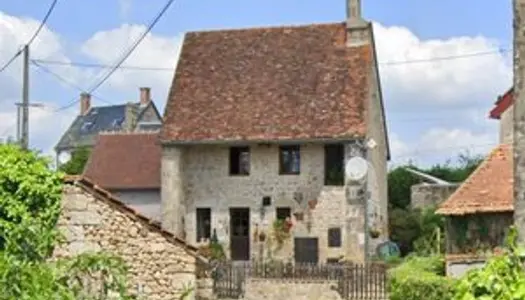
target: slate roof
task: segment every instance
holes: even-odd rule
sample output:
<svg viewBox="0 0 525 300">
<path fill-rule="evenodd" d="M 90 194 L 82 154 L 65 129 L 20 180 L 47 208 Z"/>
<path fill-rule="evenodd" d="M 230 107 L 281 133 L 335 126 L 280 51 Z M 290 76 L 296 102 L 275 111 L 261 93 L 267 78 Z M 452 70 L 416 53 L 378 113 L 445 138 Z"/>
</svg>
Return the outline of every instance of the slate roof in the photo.
<svg viewBox="0 0 525 300">
<path fill-rule="evenodd" d="M 85 168 L 84 175 L 103 187 L 107 189 L 155 189 L 160 188 L 160 181 L 161 147 L 158 138 L 158 133 L 152 133 L 136 132 L 134 133 L 103 133 L 98 135 L 97 139 Z"/>
<path fill-rule="evenodd" d="M 444 215 L 460 215 L 480 213 L 499 212 L 510 212 L 514 210 L 513 205 L 513 159 L 512 146 L 507 144 L 502 144 L 495 148 L 473 173 L 460 186 L 447 200 L 440 205 L 437 213 Z"/>
<path fill-rule="evenodd" d="M 118 131 L 122 130 L 122 126 L 125 118 L 126 104 L 120 104 L 122 105 L 100 106 L 95 106 L 90 108 L 86 115 L 81 115 L 77 116 L 71 125 L 62 136 L 55 148 L 55 150 L 65 150 L 83 146 L 93 146 L 97 134 L 104 131 Z M 141 106 L 139 102 L 134 104 L 138 110 L 137 119 L 138 121 L 141 115 L 149 106 Z M 156 108 L 152 100 L 150 103 Z"/>
<path fill-rule="evenodd" d="M 360 137 L 366 134 L 366 110 L 373 65 L 373 46 L 369 44 L 352 47 L 345 46 L 346 32 L 346 23 L 333 23 L 310 25 L 195 32 L 186 33 L 165 111 L 161 140 L 167 142 L 248 141 L 330 139 L 342 139 Z"/>
</svg>

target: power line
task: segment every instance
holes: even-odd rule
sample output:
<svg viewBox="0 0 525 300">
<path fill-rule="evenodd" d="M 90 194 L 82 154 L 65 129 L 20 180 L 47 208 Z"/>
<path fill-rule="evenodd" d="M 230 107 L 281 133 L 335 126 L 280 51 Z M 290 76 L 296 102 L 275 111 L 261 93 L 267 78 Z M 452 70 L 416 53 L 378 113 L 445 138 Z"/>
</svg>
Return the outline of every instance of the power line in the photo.
<svg viewBox="0 0 525 300">
<path fill-rule="evenodd" d="M 90 89 L 89 93 L 91 93 L 101 86 L 105 82 L 122 64 L 134 51 L 156 24 L 161 18 L 174 1 L 175 0 L 168 0 L 166 4 L 150 24 L 144 32 L 139 38 L 117 63 L 99 82 L 94 87 Z"/>
<path fill-rule="evenodd" d="M 381 65 L 387 65 L 391 66 L 396 65 L 433 62 L 459 59 L 475 57 L 504 53 L 510 51 L 509 49 L 498 49 L 489 51 L 464 54 L 450 56 L 436 57 L 426 59 L 422 59 L 399 61 L 388 61 L 378 63 Z M 103 64 L 92 63 L 76 62 L 68 62 L 51 60 L 37 59 L 32 60 L 41 64 L 54 65 L 64 65 L 77 67 L 90 68 L 98 68 L 105 69 L 114 68 L 114 66 Z M 124 69 L 144 71 L 173 71 L 175 68 L 159 67 L 146 67 L 126 65 L 120 65 L 117 69 Z"/>
<path fill-rule="evenodd" d="M 50 70 L 49 68 L 45 67 L 34 61 L 31 61 L 32 65 L 36 67 L 38 71 L 39 70 L 42 71 L 52 76 L 59 81 L 81 92 L 85 92 L 85 89 L 68 80 L 60 75 Z M 92 96 L 108 104 L 114 104 L 94 94 L 92 94 Z"/>
<path fill-rule="evenodd" d="M 39 26 L 32 36 L 28 41 L 26 44 L 27 46 L 31 45 L 38 35 L 43 28 L 54 9 L 58 0 L 53 0 L 53 1 L 46 14 L 41 22 Z M 0 72 L 2 72 L 14 62 L 18 56 L 20 56 L 22 52 L 22 49 L 20 49 L 0 68 Z"/>
</svg>

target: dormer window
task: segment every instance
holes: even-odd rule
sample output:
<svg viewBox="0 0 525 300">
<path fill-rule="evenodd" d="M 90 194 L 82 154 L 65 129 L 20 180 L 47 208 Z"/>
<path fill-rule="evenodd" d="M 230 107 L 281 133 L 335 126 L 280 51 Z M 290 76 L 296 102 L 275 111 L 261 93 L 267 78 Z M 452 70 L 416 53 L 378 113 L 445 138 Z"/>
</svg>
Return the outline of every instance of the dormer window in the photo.
<svg viewBox="0 0 525 300">
<path fill-rule="evenodd" d="M 84 132 L 86 132 L 90 130 L 93 126 L 93 122 L 88 121 L 88 122 L 83 123 L 82 128 L 81 126 L 81 131 Z"/>
</svg>

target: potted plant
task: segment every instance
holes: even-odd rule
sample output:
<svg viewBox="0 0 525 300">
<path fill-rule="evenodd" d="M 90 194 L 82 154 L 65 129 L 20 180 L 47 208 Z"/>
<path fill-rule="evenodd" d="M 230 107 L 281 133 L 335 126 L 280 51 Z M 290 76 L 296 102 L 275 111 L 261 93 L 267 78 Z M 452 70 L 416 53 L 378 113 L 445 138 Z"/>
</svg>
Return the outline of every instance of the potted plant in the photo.
<svg viewBox="0 0 525 300">
<path fill-rule="evenodd" d="M 370 237 L 374 238 L 374 239 L 379 237 L 380 235 L 380 231 L 378 229 L 374 228 L 370 228 L 369 231 L 369 233 Z"/>
</svg>

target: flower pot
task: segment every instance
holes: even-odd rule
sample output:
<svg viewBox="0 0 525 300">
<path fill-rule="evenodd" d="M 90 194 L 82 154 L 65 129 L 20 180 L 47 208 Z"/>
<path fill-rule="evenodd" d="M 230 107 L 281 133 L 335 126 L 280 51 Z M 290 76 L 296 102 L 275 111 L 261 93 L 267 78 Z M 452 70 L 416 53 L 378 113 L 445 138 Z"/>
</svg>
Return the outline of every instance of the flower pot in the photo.
<svg viewBox="0 0 525 300">
<path fill-rule="evenodd" d="M 263 232 L 262 231 L 259 235 L 259 241 L 264 242 L 266 238 L 266 234 Z"/>
<path fill-rule="evenodd" d="M 376 237 L 377 239 L 380 235 L 380 232 L 376 229 L 370 229 L 369 232 L 369 236 L 375 239 Z"/>
</svg>

